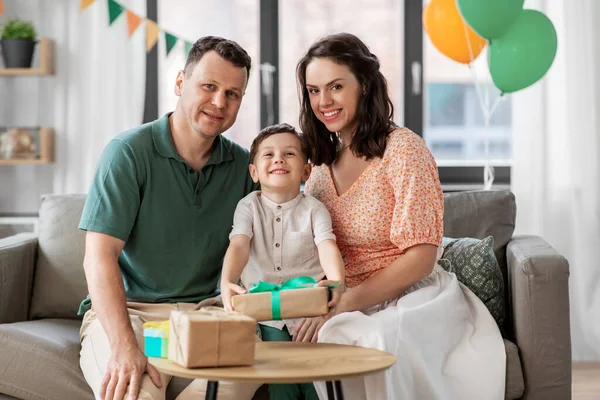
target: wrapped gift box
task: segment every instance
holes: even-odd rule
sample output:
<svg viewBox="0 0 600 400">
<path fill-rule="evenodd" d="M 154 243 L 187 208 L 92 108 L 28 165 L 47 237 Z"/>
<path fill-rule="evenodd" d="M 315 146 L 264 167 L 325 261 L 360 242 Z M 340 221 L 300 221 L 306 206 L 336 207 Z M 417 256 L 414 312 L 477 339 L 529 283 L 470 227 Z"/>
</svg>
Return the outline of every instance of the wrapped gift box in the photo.
<svg viewBox="0 0 600 400">
<path fill-rule="evenodd" d="M 229 312 L 217 307 L 207 307 L 192 311 L 172 311 L 170 315 L 170 323 L 168 359 L 173 362 L 187 368 L 252 365 L 254 361 L 256 321 L 248 316 L 238 312 Z"/>
<path fill-rule="evenodd" d="M 312 288 L 308 288 L 246 294 L 233 296 L 231 301 L 233 309 L 249 316 L 258 321 L 263 321 L 322 316 L 328 313 L 328 288 L 324 287 L 316 287 Z"/>
<path fill-rule="evenodd" d="M 168 354 L 169 326 L 169 321 L 150 321 L 143 324 L 144 345 L 144 351 L 146 356 L 151 357 L 167 358 Z"/>
</svg>

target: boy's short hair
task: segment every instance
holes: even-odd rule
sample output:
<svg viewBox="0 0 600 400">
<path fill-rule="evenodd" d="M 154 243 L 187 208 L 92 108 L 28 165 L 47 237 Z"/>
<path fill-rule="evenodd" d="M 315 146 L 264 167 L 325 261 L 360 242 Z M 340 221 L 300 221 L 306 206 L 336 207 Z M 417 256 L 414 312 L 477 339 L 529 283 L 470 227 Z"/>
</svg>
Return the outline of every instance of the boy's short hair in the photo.
<svg viewBox="0 0 600 400">
<path fill-rule="evenodd" d="M 300 149 L 305 160 L 308 161 L 308 152 L 305 146 L 305 142 L 302 138 L 300 133 L 292 126 L 286 123 L 279 123 L 281 124 L 272 125 L 262 129 L 254 139 L 251 145 L 250 152 L 250 162 L 253 163 L 256 156 L 258 152 L 258 148 L 263 141 L 269 137 L 275 134 L 282 133 L 289 133 L 298 137 L 301 147 Z"/>
</svg>

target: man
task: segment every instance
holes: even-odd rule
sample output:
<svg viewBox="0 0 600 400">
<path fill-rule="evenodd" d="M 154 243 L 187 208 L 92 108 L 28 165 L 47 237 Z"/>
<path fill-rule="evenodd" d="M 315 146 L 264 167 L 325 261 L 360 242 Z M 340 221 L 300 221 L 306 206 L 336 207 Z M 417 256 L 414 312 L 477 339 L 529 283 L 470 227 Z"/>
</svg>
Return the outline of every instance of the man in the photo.
<svg viewBox="0 0 600 400">
<path fill-rule="evenodd" d="M 90 296 L 81 303 L 80 314 L 85 314 L 81 330 L 81 368 L 96 397 L 107 400 L 136 399 L 163 399 L 171 377 L 160 373 L 149 363 L 143 352 L 143 322 L 168 319 L 171 310 L 191 309 L 200 304 L 214 304 L 220 272 L 236 205 L 241 198 L 256 189 L 248 173 L 249 156 L 246 150 L 221 136 L 235 122 L 248 81 L 251 59 L 237 43 L 217 37 L 205 37 L 198 40 L 190 51 L 184 70 L 179 72 L 175 84 L 175 93 L 179 98 L 175 111 L 157 120 L 120 134 L 107 145 L 101 157 L 88 195 L 79 228 L 87 231 L 84 266 Z M 221 383 L 219 398 L 250 399 L 259 385 L 238 385 Z M 206 382 L 194 381 L 178 398 L 201 398 Z"/>
</svg>

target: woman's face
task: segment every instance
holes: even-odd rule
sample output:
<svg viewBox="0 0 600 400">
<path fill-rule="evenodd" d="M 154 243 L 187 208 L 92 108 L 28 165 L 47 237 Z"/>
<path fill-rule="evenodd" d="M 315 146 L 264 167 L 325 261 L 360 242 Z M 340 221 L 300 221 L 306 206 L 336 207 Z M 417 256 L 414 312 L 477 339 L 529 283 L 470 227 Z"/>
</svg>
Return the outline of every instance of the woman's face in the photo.
<svg viewBox="0 0 600 400">
<path fill-rule="evenodd" d="M 312 110 L 317 117 L 326 127 L 331 132 L 339 132 L 341 136 L 352 136 L 358 124 L 357 117 L 357 111 L 361 90 L 361 86 L 356 77 L 347 66 L 338 64 L 327 58 L 316 58 L 307 65 L 306 72 L 306 86 Z"/>
</svg>

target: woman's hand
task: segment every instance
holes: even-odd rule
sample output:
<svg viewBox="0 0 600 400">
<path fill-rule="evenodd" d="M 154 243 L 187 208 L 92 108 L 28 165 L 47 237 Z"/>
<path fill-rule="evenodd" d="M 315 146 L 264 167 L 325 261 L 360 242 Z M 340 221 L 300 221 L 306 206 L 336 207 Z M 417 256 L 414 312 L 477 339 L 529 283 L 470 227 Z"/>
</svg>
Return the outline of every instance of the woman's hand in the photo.
<svg viewBox="0 0 600 400">
<path fill-rule="evenodd" d="M 222 282 L 220 287 L 222 300 L 224 307 L 226 311 L 232 311 L 233 309 L 231 302 L 231 297 L 237 294 L 245 294 L 246 290 L 242 287 L 236 284 L 228 282 Z"/>
<path fill-rule="evenodd" d="M 294 333 L 292 337 L 292 341 L 297 342 L 317 342 L 318 338 L 318 331 L 325 321 L 323 317 L 319 315 L 319 317 L 308 318 L 304 318 L 299 321 L 294 327 Z"/>
</svg>

